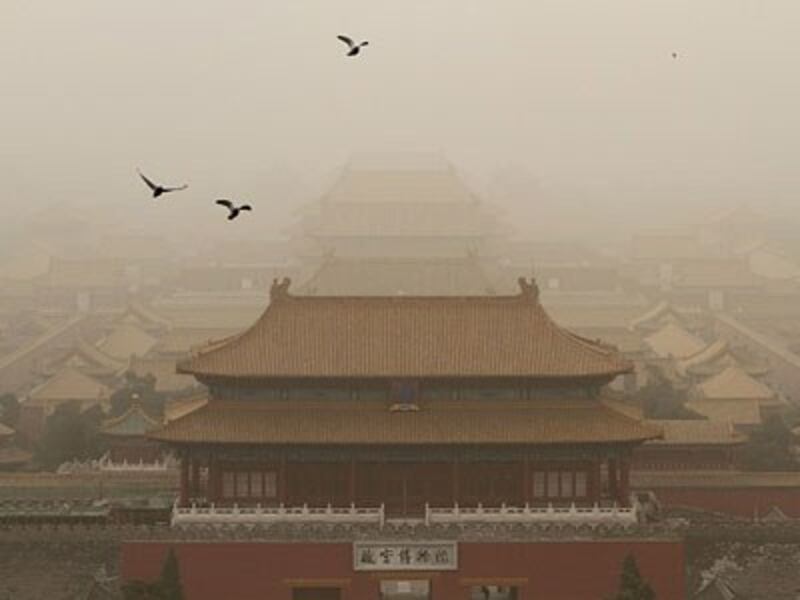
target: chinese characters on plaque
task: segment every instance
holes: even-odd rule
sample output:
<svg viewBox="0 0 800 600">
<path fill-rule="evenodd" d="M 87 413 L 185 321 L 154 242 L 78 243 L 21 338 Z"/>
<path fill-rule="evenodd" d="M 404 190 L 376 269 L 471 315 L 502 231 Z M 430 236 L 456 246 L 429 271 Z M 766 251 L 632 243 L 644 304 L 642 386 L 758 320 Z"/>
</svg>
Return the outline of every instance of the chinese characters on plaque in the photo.
<svg viewBox="0 0 800 600">
<path fill-rule="evenodd" d="M 371 570 L 457 570 L 457 542 L 354 542 L 354 570 Z"/>
</svg>

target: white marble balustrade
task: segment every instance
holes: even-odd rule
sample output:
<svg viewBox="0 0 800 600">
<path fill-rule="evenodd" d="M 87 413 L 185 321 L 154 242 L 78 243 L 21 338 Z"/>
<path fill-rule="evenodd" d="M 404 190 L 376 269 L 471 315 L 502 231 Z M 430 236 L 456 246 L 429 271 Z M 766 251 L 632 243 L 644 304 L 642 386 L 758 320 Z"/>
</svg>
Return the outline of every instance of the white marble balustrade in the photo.
<svg viewBox="0 0 800 600">
<path fill-rule="evenodd" d="M 172 525 L 217 524 L 243 524 L 247 525 L 281 523 L 314 523 L 375 524 L 382 526 L 385 522 L 384 507 L 369 508 L 352 506 L 346 507 L 334 507 L 330 505 L 324 507 L 292 506 L 262 507 L 261 505 L 242 507 L 235 505 L 227 507 L 206 506 L 200 507 L 193 505 L 189 507 L 173 507 Z"/>
<path fill-rule="evenodd" d="M 521 507 L 511 507 L 503 505 L 499 507 L 461 507 L 457 505 L 443 508 L 426 506 L 425 523 L 429 525 L 442 524 L 495 523 L 564 523 L 573 525 L 588 524 L 635 524 L 638 520 L 638 510 L 635 505 L 629 508 L 616 506 L 602 507 L 595 505 L 591 507 L 578 507 L 573 504 L 567 507 L 532 507 L 527 504 Z"/>
</svg>

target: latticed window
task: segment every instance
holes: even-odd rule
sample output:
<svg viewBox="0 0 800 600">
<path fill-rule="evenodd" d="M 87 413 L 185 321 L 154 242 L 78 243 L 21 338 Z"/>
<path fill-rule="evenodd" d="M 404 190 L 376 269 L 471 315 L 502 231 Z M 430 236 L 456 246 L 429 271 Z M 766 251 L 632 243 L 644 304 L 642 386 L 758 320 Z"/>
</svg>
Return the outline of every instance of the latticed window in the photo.
<svg viewBox="0 0 800 600">
<path fill-rule="evenodd" d="M 235 476 L 234 472 L 227 471 L 223 473 L 223 488 L 222 492 L 224 498 L 233 498 L 236 496 L 235 489 Z"/>
<path fill-rule="evenodd" d="M 559 471 L 549 471 L 547 474 L 547 496 L 550 498 L 555 498 L 559 497 Z"/>
<path fill-rule="evenodd" d="M 582 498 L 587 496 L 587 473 L 584 471 L 577 471 L 575 474 L 575 497 Z"/>
<path fill-rule="evenodd" d="M 263 473 L 260 471 L 252 471 L 250 474 L 250 496 L 256 498 L 260 498 L 263 493 Z"/>
<path fill-rule="evenodd" d="M 560 471 L 560 480 L 561 484 L 560 493 L 561 497 L 568 498 L 573 496 L 573 473 L 570 471 Z"/>
<path fill-rule="evenodd" d="M 236 497 L 241 498 L 247 497 L 249 494 L 248 477 L 248 473 L 244 471 L 239 471 L 241 472 L 236 472 Z"/>
<path fill-rule="evenodd" d="M 268 471 L 264 472 L 263 489 L 264 490 L 263 495 L 266 498 L 277 498 L 277 473 L 274 471 Z"/>
<path fill-rule="evenodd" d="M 546 489 L 545 472 L 539 471 L 533 473 L 533 498 L 544 498 L 546 495 Z"/>
</svg>

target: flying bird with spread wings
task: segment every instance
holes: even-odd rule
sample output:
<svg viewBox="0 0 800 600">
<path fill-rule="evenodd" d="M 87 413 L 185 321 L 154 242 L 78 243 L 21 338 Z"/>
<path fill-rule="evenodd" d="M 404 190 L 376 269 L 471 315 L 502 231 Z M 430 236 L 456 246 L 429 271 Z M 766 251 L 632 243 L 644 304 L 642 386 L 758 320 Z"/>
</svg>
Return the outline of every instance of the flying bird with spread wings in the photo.
<svg viewBox="0 0 800 600">
<path fill-rule="evenodd" d="M 358 55 L 363 47 L 369 46 L 369 41 L 364 41 L 357 44 L 353 40 L 347 36 L 343 35 L 338 35 L 337 38 L 348 46 L 349 50 L 347 53 L 347 56 L 352 57 Z"/>
<path fill-rule="evenodd" d="M 229 221 L 237 218 L 242 211 L 252 211 L 252 207 L 248 204 L 244 204 L 237 206 L 231 201 L 227 199 L 220 199 L 216 200 L 216 204 L 224 206 L 229 210 L 229 214 L 227 218 Z"/>
<path fill-rule="evenodd" d="M 157 184 L 148 178 L 140 171 L 137 172 L 152 192 L 152 197 L 157 198 L 163 194 L 187 189 L 189 185 L 184 185 L 176 187 L 168 187 Z"/>
</svg>

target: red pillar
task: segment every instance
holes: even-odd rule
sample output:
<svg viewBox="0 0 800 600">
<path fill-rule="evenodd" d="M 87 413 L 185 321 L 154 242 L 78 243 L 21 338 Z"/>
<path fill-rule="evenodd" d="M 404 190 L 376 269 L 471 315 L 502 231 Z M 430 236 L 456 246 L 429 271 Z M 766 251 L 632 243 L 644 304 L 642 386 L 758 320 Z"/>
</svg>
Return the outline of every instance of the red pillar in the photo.
<svg viewBox="0 0 800 600">
<path fill-rule="evenodd" d="M 608 463 L 609 494 L 612 500 L 619 501 L 619 487 L 617 463 L 618 458 L 608 458 Z"/>
<path fill-rule="evenodd" d="M 188 479 L 189 471 L 188 458 L 186 453 L 181 455 L 180 468 L 180 477 L 179 500 L 179 505 L 183 507 L 188 506 L 189 490 L 189 483 Z"/>
<path fill-rule="evenodd" d="M 285 504 L 287 503 L 287 487 L 286 464 L 286 460 L 285 456 L 281 456 L 278 475 L 278 499 L 280 503 Z"/>
<path fill-rule="evenodd" d="M 217 485 L 218 479 L 218 462 L 215 454 L 210 454 L 208 462 L 208 475 L 206 496 L 208 503 L 218 503 L 218 489 Z"/>
<path fill-rule="evenodd" d="M 630 467 L 630 461 L 627 457 L 620 459 L 619 486 L 619 503 L 624 506 L 628 506 L 630 499 L 630 487 L 629 483 Z"/>
<path fill-rule="evenodd" d="M 356 502 L 356 463 L 355 459 L 351 459 L 349 467 L 348 487 L 348 491 L 349 499 L 350 503 L 355 504 Z"/>
<path fill-rule="evenodd" d="M 460 473 L 460 467 L 459 463 L 458 458 L 455 458 L 452 464 L 452 501 L 453 505 L 459 503 L 460 483 L 459 479 Z"/>
<path fill-rule="evenodd" d="M 522 487 L 523 485 L 522 496 L 523 502 L 526 503 L 530 502 L 531 496 L 530 468 L 530 464 L 529 457 L 526 455 L 523 460 L 523 470 Z"/>
<path fill-rule="evenodd" d="M 198 457 L 194 457 L 192 461 L 191 480 L 191 497 L 196 498 L 201 495 L 200 484 L 200 462 Z"/>
<path fill-rule="evenodd" d="M 602 498 L 602 496 L 601 463 L 597 460 L 593 460 L 589 466 L 588 483 L 589 490 L 588 491 L 588 496 L 591 503 L 599 503 Z"/>
</svg>

